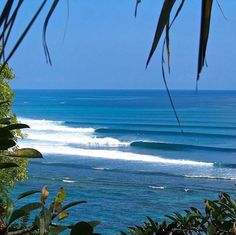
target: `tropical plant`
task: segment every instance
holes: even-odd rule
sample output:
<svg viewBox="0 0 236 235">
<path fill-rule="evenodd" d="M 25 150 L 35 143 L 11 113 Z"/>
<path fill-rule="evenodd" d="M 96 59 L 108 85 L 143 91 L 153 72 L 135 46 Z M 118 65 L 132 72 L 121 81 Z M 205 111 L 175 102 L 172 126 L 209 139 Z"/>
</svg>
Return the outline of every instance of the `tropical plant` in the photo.
<svg viewBox="0 0 236 235">
<path fill-rule="evenodd" d="M 213 235 L 230 235 L 236 234 L 236 201 L 231 198 L 228 194 L 224 193 L 220 195 L 218 200 L 205 200 L 205 212 L 203 213 L 198 209 L 193 207 L 180 213 L 175 213 L 172 215 L 166 215 L 166 220 L 159 222 L 155 221 L 149 217 L 147 222 L 146 222 L 141 226 L 134 226 L 129 228 L 129 233 L 121 232 L 121 235 L 182 235 L 202 234 Z"/>
<path fill-rule="evenodd" d="M 25 128 L 29 128 L 29 126 L 25 124 L 19 123 L 11 124 L 11 118 L 3 118 L 5 119 L 0 119 L 0 159 L 1 157 L 20 158 L 42 158 L 42 157 L 41 153 L 34 149 L 30 148 L 23 148 L 21 149 L 17 147 L 16 143 L 14 130 L 19 130 Z M 12 167 L 14 165 L 16 168 L 18 165 L 14 163 L 8 163 L 10 164 L 3 162 L 5 163 L 0 163 L 0 169 Z"/>
<path fill-rule="evenodd" d="M 82 221 L 71 225 L 60 224 L 62 220 L 69 216 L 68 209 L 69 209 L 80 204 L 86 203 L 86 201 L 77 201 L 67 204 L 63 206 L 64 198 L 65 200 L 66 194 L 65 189 L 61 187 L 54 200 L 51 204 L 49 208 L 46 207 L 46 202 L 49 192 L 47 186 L 44 186 L 41 191 L 41 202 L 31 202 L 24 205 L 15 209 L 19 201 L 36 193 L 40 193 L 40 191 L 34 190 L 25 192 L 19 195 L 15 200 L 11 200 L 8 196 L 8 194 L 1 190 L 0 201 L 0 234 L 7 235 L 33 234 L 46 235 L 44 234 L 52 235 L 56 235 L 62 232 L 67 230 L 71 235 L 93 235 L 98 234 L 93 232 L 94 228 L 100 223 L 97 221 L 86 222 Z M 30 218 L 30 217 L 34 216 L 34 219 Z"/>
<path fill-rule="evenodd" d="M 7 186 L 12 185 L 18 180 L 22 180 L 26 178 L 26 174 L 27 168 L 28 158 L 42 158 L 42 155 L 37 150 L 30 148 L 25 148 L 21 149 L 17 147 L 16 141 L 17 133 L 19 133 L 19 130 L 23 128 L 29 128 L 29 126 L 25 124 L 17 123 L 12 122 L 12 118 L 4 118 L 0 120 L 0 170 L 1 168 L 0 175 L 0 184 Z"/>
<path fill-rule="evenodd" d="M 14 93 L 12 89 L 9 84 L 10 79 L 11 80 L 15 78 L 14 74 L 11 68 L 7 65 L 6 65 L 0 74 L 0 88 L 1 92 L 0 97 L 0 102 L 1 106 L 0 111 L 0 120 L 1 118 L 5 118 L 7 117 L 11 119 L 11 123 L 14 124 L 18 122 L 17 118 L 16 117 L 12 112 L 12 107 L 14 95 Z M 12 162 L 16 163 L 19 167 L 15 168 L 10 168 L 6 170 L 0 172 L 0 178 L 2 182 L 6 185 L 13 186 L 17 181 L 21 181 L 27 179 L 27 173 L 28 159 L 24 158 L 21 158 L 13 159 L 9 157 L 1 157 L 0 159 L 0 163 L 8 162 Z M 13 133 L 14 131 L 15 139 L 25 137 L 19 129 L 12 130 Z M 1 127 L 3 125 L 1 124 L 0 124 Z"/>
</svg>

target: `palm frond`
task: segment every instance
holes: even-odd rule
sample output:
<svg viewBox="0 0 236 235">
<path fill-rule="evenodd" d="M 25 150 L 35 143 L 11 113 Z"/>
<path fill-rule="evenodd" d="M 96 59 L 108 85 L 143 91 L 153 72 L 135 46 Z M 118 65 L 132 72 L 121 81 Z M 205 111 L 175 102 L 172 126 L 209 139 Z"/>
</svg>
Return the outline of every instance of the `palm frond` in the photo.
<svg viewBox="0 0 236 235">
<path fill-rule="evenodd" d="M 44 53 L 45 51 L 46 62 L 50 64 L 50 65 L 52 64 L 49 51 L 46 40 L 46 33 L 48 24 L 53 12 L 54 12 L 55 9 L 59 1 L 60 0 L 54 0 L 48 13 L 44 22 L 43 29 L 43 43 Z"/>
<path fill-rule="evenodd" d="M 8 62 L 15 52 L 23 40 L 33 24 L 39 15 L 45 5 L 47 1 L 48 0 L 44 0 L 32 18 L 26 27 L 21 35 L 16 42 L 13 48 L 8 55 L 1 68 L 0 71 L 1 72 L 4 67 Z"/>
<path fill-rule="evenodd" d="M 11 50 L 7 54 L 5 49 L 7 48 L 8 41 L 11 37 L 14 24 L 17 18 L 18 13 L 21 11 L 21 7 L 25 1 L 23 0 L 8 0 L 2 7 L 0 13 L 0 39 L 1 43 L 0 60 L 3 61 L 3 65 L 0 70 L 1 72 L 5 64 L 9 61 L 20 45 L 39 15 L 42 11 L 46 4 L 49 0 L 41 0 L 38 8 L 34 11 L 31 19 L 27 23 L 21 34 L 18 39 L 14 42 Z M 46 59 L 51 65 L 51 61 L 46 41 L 46 33 L 48 24 L 51 17 L 59 1 L 60 0 L 50 0 L 53 1 L 48 11 L 44 22 L 43 31 L 43 43 Z"/>
<path fill-rule="evenodd" d="M 141 2 L 141 0 L 136 0 L 135 13 L 134 12 L 135 18 L 137 16 L 138 6 Z"/>
<path fill-rule="evenodd" d="M 201 72 L 205 62 L 206 50 L 209 36 L 211 17 L 211 12 L 212 8 L 213 0 L 202 0 L 201 20 L 200 39 L 199 44 L 198 63 L 197 76 L 197 80 L 199 80 Z"/>
<path fill-rule="evenodd" d="M 165 0 L 163 5 L 162 8 L 159 18 L 152 45 L 148 58 L 146 63 L 146 67 L 147 67 L 157 47 L 162 34 L 169 20 L 170 14 L 174 5 L 176 1 L 177 0 Z"/>
</svg>

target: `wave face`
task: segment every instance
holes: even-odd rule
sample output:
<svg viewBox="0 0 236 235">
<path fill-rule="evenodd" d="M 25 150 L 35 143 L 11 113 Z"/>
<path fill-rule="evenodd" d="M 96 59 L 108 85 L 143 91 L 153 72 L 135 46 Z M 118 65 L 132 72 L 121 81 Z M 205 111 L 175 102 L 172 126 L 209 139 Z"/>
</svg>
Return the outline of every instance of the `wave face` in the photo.
<svg viewBox="0 0 236 235">
<path fill-rule="evenodd" d="M 170 136 L 176 136 L 176 137 L 180 136 L 190 137 L 211 138 L 230 139 L 235 139 L 236 141 L 236 135 L 229 134 L 213 133 L 209 133 L 189 132 L 183 132 L 183 133 L 179 131 L 171 131 L 167 130 L 165 131 L 157 130 L 159 131 L 153 130 L 135 130 L 131 129 L 113 128 L 100 128 L 95 130 L 96 133 L 117 134 L 134 134 L 141 135 L 139 134 L 151 135 Z"/>
<path fill-rule="evenodd" d="M 165 143 L 157 142 L 138 141 L 135 141 L 130 144 L 130 145 L 134 147 L 137 147 L 151 149 L 163 150 L 172 151 L 186 151 L 199 150 L 204 151 L 223 152 L 236 152 L 236 149 L 232 148 L 225 148 L 206 146 L 202 146 L 186 144 Z"/>
<path fill-rule="evenodd" d="M 126 148 L 130 146 L 130 143 L 121 141 L 111 137 L 97 137 L 95 134 L 95 129 L 91 128 L 77 128 L 65 126 L 64 122 L 58 121 L 25 119 L 21 118 L 20 121 L 28 124 L 32 128 L 27 131 L 28 136 L 26 142 L 22 141 L 20 143 L 21 148 L 29 145 L 37 149 L 43 153 L 46 154 L 69 155 L 109 159 L 116 160 L 137 161 L 155 163 L 177 165 L 202 166 L 212 167 L 214 163 L 209 163 L 200 161 L 196 161 L 181 159 L 173 159 L 161 157 L 161 156 L 128 152 Z M 123 147 L 123 150 L 117 150 L 99 149 L 102 148 L 118 148 Z"/>
</svg>

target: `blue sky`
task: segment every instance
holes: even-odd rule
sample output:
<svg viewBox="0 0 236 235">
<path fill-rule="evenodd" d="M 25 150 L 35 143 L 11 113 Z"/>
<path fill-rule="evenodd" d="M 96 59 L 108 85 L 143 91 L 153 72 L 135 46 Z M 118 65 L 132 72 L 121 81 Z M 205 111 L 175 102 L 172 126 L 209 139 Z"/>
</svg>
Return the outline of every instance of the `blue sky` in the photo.
<svg viewBox="0 0 236 235">
<path fill-rule="evenodd" d="M 13 88 L 44 89 L 159 89 L 164 89 L 161 72 L 160 48 L 153 58 L 147 70 L 145 72 L 145 64 L 151 45 L 161 7 L 162 0 L 143 0 L 138 12 L 138 17 L 134 19 L 134 12 L 135 0 L 70 0 L 70 13 L 66 35 L 63 41 L 67 9 L 65 0 L 60 2 L 48 28 L 48 43 L 53 63 L 52 67 L 46 64 L 42 44 L 42 25 L 44 13 L 34 26 L 10 63 L 16 75 L 16 79 L 12 82 Z M 227 22 L 223 17 L 217 5 L 213 5 L 213 12 L 211 32 L 207 54 L 208 67 L 203 70 L 199 85 L 200 89 L 236 89 L 236 68 L 235 64 L 236 48 L 236 33 L 235 29 L 236 21 L 235 11 L 236 7 L 236 0 L 222 0 L 222 6 L 227 17 Z M 201 5 L 199 0 L 187 0 L 181 14 L 171 32 L 171 73 L 168 81 L 170 89 L 194 89 L 196 74 Z M 26 1 L 24 8 L 24 14 L 20 15 L 14 34 L 18 35 L 25 22 L 30 16 L 40 1 Z"/>
</svg>

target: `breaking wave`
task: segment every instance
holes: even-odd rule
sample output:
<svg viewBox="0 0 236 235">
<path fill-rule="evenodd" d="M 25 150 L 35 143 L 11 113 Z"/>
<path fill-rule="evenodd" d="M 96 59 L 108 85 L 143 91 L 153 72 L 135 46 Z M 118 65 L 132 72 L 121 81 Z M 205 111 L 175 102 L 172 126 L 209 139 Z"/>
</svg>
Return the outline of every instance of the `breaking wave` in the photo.
<svg viewBox="0 0 236 235">
<path fill-rule="evenodd" d="M 27 132 L 28 136 L 27 141 L 20 141 L 19 144 L 22 147 L 30 146 L 36 148 L 44 154 L 70 155 L 86 157 L 101 158 L 132 161 L 150 162 L 164 164 L 184 165 L 199 166 L 204 166 L 211 167 L 215 164 L 212 163 L 181 159 L 172 159 L 154 155 L 136 153 L 119 150 L 111 150 L 110 147 L 125 147 L 130 146 L 130 143 L 121 141 L 115 138 L 107 137 L 97 137 L 94 128 L 78 128 L 66 126 L 60 121 L 43 120 L 19 119 L 23 122 L 28 124 L 31 128 Z M 101 149 L 97 147 L 102 147 L 107 149 Z"/>
</svg>

